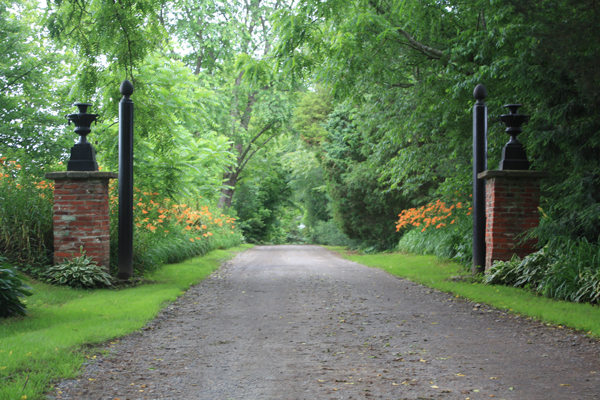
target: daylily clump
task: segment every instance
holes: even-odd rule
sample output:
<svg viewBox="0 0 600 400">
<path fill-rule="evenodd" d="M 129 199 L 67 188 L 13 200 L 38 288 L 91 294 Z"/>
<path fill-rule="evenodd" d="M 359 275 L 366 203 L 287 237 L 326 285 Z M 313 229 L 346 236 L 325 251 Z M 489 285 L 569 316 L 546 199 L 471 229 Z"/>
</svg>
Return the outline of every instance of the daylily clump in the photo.
<svg viewBox="0 0 600 400">
<path fill-rule="evenodd" d="M 466 210 L 466 215 L 470 215 L 472 208 L 467 204 L 460 202 L 450 205 L 438 199 L 436 202 L 432 202 L 419 208 L 412 208 L 404 210 L 399 214 L 399 219 L 396 226 L 398 232 L 403 228 L 414 227 L 420 227 L 423 233 L 427 228 L 432 227 L 439 229 L 456 223 L 459 216 L 457 215 L 460 211 L 464 212 Z"/>
<path fill-rule="evenodd" d="M 134 221 L 135 229 L 165 236 L 173 232 L 179 231 L 184 234 L 191 243 L 200 240 L 207 240 L 216 233 L 221 236 L 235 234 L 235 218 L 222 214 L 218 217 L 213 216 L 215 212 L 210 206 L 200 204 L 203 198 L 199 198 L 196 204 L 177 204 L 171 199 L 154 192 L 147 192 L 134 188 Z M 118 199 L 115 184 L 111 184 L 111 213 L 118 213 Z"/>
</svg>

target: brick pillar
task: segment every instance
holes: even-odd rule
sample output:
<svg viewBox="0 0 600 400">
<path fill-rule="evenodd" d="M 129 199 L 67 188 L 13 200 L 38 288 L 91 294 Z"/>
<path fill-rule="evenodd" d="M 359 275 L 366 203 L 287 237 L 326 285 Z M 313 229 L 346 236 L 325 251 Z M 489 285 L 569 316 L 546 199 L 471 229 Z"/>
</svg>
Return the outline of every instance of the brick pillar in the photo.
<svg viewBox="0 0 600 400">
<path fill-rule="evenodd" d="M 490 170 L 479 173 L 478 178 L 486 180 L 485 190 L 486 194 L 486 260 L 485 269 L 488 270 L 495 260 L 504 261 L 510 260 L 515 253 L 521 258 L 535 251 L 536 242 L 532 240 L 522 243 L 522 235 L 529 230 L 538 226 L 539 218 L 540 183 L 541 179 L 549 176 L 548 172 L 521 170 Z"/>
<path fill-rule="evenodd" d="M 44 177 L 55 181 L 54 188 L 54 218 L 53 222 L 54 238 L 54 263 L 61 263 L 63 259 L 80 256 L 80 247 L 101 266 L 108 268 L 110 260 L 110 252 L 109 199 L 108 186 L 109 180 L 117 177 L 116 173 L 91 171 L 48 172 Z"/>
</svg>

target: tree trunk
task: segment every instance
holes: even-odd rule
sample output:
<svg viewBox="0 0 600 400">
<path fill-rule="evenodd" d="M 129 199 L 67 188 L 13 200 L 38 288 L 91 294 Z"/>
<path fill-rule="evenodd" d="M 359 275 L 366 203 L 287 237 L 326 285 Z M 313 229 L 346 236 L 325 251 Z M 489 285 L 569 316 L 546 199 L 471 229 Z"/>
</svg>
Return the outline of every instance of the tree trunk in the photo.
<svg viewBox="0 0 600 400">
<path fill-rule="evenodd" d="M 222 209 L 227 209 L 231 207 L 233 195 L 234 195 L 235 187 L 237 183 L 239 174 L 236 172 L 228 171 L 224 173 L 224 177 L 225 185 L 229 186 L 221 189 L 221 194 L 218 203 L 218 207 Z"/>
</svg>

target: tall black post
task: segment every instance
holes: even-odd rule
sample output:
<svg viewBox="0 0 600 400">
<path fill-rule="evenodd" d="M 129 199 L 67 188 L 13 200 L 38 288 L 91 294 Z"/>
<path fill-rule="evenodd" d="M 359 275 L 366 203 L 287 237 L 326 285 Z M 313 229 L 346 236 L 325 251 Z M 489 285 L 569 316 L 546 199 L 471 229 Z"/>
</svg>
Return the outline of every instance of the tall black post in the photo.
<svg viewBox="0 0 600 400">
<path fill-rule="evenodd" d="M 123 96 L 119 104 L 119 170 L 118 174 L 119 202 L 118 263 L 119 268 L 118 277 L 120 279 L 127 280 L 133 276 L 133 136 L 134 106 L 133 102 L 130 98 L 134 90 L 132 83 L 126 79 L 120 86 L 120 91 Z"/>
<path fill-rule="evenodd" d="M 480 84 L 474 89 L 474 96 L 477 101 L 474 107 L 473 114 L 473 255 L 472 274 L 484 273 L 485 267 L 486 247 L 485 240 L 486 219 L 485 214 L 485 180 L 477 178 L 479 173 L 487 170 L 487 107 L 483 100 L 487 97 L 487 92 L 484 86 Z"/>
</svg>

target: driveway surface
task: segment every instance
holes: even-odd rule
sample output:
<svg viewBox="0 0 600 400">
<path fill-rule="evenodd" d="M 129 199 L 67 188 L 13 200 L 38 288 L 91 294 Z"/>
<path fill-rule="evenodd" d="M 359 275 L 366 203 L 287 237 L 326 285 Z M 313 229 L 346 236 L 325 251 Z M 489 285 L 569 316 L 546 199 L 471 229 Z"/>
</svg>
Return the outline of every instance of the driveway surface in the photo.
<svg viewBox="0 0 600 400">
<path fill-rule="evenodd" d="M 60 382 L 48 397 L 52 399 L 174 399 L 290 399 L 514 399 L 525 400 L 600 399 L 600 345 L 580 333 L 548 326 L 445 294 L 346 260 L 319 246 L 257 246 L 227 263 L 209 278 L 189 290 L 187 294 L 161 312 L 157 318 L 140 331 L 107 344 L 110 354 L 99 356 L 88 364 L 79 379 Z"/>
</svg>

